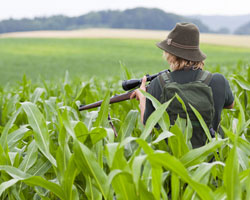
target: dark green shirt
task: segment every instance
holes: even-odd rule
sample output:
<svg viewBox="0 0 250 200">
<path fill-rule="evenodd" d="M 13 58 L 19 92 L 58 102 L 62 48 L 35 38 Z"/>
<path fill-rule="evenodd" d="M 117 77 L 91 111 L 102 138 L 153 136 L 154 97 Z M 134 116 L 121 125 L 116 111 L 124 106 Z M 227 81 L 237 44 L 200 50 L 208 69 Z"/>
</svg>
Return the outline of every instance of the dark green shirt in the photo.
<svg viewBox="0 0 250 200">
<path fill-rule="evenodd" d="M 221 119 L 221 113 L 223 108 L 230 105 L 234 102 L 234 98 L 231 89 L 227 80 L 224 76 L 218 73 L 214 73 L 212 77 L 211 81 L 209 85 L 212 88 L 213 96 L 214 103 L 215 113 L 213 121 L 213 126 L 214 130 L 218 130 L 220 121 Z M 179 70 L 181 71 L 177 71 L 171 72 L 171 75 L 174 81 L 178 83 L 183 84 L 190 82 L 195 81 L 198 74 L 199 70 L 189 70 L 185 71 L 183 70 Z M 151 94 L 153 96 L 158 100 L 160 101 L 161 92 L 161 88 L 158 81 L 157 82 L 157 78 L 155 78 L 150 84 L 148 87 L 147 92 Z M 144 116 L 144 124 L 148 118 L 153 111 L 155 110 L 150 100 L 148 98 L 146 101 L 146 106 Z"/>
</svg>

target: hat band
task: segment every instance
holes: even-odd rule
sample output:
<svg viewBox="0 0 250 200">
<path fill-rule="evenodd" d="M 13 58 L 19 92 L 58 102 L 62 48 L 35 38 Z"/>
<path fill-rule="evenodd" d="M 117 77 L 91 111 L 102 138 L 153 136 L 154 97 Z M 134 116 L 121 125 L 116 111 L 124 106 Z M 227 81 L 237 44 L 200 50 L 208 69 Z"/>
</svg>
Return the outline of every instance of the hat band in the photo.
<svg viewBox="0 0 250 200">
<path fill-rule="evenodd" d="M 199 46 L 195 46 L 183 45 L 172 41 L 172 39 L 167 39 L 167 44 L 170 45 L 171 45 L 178 48 L 185 49 L 199 49 Z"/>
</svg>

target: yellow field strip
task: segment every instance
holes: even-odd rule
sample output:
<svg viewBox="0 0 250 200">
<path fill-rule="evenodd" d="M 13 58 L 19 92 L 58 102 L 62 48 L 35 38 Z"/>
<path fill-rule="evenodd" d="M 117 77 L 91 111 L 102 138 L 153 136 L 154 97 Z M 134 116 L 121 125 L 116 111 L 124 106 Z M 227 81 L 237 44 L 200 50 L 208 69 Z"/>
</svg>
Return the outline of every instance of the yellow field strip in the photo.
<svg viewBox="0 0 250 200">
<path fill-rule="evenodd" d="M 23 32 L 0 34 L 0 38 L 126 38 L 147 39 L 156 39 L 161 40 L 166 38 L 168 31 L 141 30 L 131 29 L 82 29 L 84 30 L 62 31 L 41 31 Z M 215 34 L 201 34 L 201 43 L 221 45 L 239 46 L 243 47 L 250 47 L 250 36 L 229 35 Z"/>
</svg>

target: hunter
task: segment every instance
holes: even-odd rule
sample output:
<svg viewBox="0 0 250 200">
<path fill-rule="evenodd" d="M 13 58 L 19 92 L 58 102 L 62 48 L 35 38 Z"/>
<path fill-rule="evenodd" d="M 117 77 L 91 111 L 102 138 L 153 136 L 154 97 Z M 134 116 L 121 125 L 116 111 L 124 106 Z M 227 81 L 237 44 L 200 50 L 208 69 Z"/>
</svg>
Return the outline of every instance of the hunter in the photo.
<svg viewBox="0 0 250 200">
<path fill-rule="evenodd" d="M 175 27 L 171 30 L 166 39 L 156 44 L 159 48 L 163 50 L 163 55 L 167 62 L 169 63 L 171 72 L 167 73 L 164 73 L 153 80 L 147 88 L 147 92 L 153 96 L 162 103 L 166 102 L 170 99 L 177 93 L 182 99 L 187 107 L 188 113 L 192 122 L 193 128 L 193 134 L 191 140 L 193 148 L 196 148 L 204 145 L 207 139 L 205 134 L 196 117 L 190 108 L 189 103 L 199 111 L 210 130 L 211 135 L 214 136 L 215 131 L 220 133 L 224 137 L 223 133 L 220 129 L 220 122 L 222 109 L 231 109 L 234 105 L 234 98 L 228 81 L 222 74 L 216 73 L 213 74 L 204 70 L 204 60 L 206 59 L 206 55 L 199 49 L 199 30 L 197 26 L 191 23 L 177 23 Z M 150 100 L 148 99 L 137 89 L 131 96 L 131 98 L 135 97 L 140 101 L 141 121 L 145 124 L 148 118 L 155 109 L 154 108 Z M 168 107 L 167 111 L 169 115 L 172 126 L 178 116 L 185 118 L 186 114 L 178 100 L 174 99 Z M 140 89 L 146 91 L 146 77 L 143 77 L 143 80 Z"/>
</svg>

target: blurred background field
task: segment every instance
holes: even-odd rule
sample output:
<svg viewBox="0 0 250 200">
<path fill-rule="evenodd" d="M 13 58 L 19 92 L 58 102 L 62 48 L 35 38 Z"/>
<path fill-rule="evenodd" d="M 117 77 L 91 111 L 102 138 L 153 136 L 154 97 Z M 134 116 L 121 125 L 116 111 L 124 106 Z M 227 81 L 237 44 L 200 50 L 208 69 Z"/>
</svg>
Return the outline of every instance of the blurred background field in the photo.
<svg viewBox="0 0 250 200">
<path fill-rule="evenodd" d="M 93 77 L 104 79 L 111 77 L 121 77 L 122 70 L 120 65 L 124 65 L 137 77 L 146 74 L 154 74 L 169 67 L 162 57 L 162 51 L 155 46 L 155 43 L 160 40 L 152 39 L 104 39 L 72 38 L 68 39 L 44 38 L 0 38 L 0 65 L 1 75 L 0 84 L 13 83 L 21 80 L 24 74 L 34 82 L 42 80 L 56 80 L 63 77 L 67 70 L 72 78 L 77 77 L 87 81 Z M 244 67 L 250 63 L 250 48 L 243 47 L 225 46 L 209 44 L 202 44 L 201 49 L 207 56 L 205 63 L 206 70 L 223 73 L 227 76 L 233 73 L 244 73 Z"/>
</svg>

